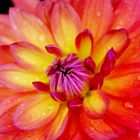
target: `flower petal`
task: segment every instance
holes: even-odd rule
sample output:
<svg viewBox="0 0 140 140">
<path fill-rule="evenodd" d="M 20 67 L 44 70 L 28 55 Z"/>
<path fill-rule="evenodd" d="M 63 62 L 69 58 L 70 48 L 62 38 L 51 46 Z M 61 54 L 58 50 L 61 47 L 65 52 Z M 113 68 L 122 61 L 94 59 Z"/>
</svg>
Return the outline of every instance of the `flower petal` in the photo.
<svg viewBox="0 0 140 140">
<path fill-rule="evenodd" d="M 111 121 L 112 120 L 108 121 L 111 123 L 109 124 L 104 120 L 100 119 L 94 120 L 89 118 L 85 115 L 80 114 L 83 115 L 80 118 L 80 122 L 83 129 L 86 133 L 91 139 L 100 140 L 109 140 L 115 138 L 124 133 L 124 129 L 117 124 Z M 114 127 L 114 128 L 112 127 L 113 125 Z"/>
<path fill-rule="evenodd" d="M 41 18 L 42 21 L 49 27 L 50 27 L 50 14 L 53 7 L 53 3 L 55 3 L 51 0 L 46 0 L 42 1 L 39 1 L 36 6 L 35 11 L 35 15 L 36 15 L 40 18 Z"/>
<path fill-rule="evenodd" d="M 16 8 L 11 8 L 10 11 L 10 18 L 12 27 L 14 31 L 17 36 L 18 37 L 23 40 L 23 39 L 28 41 L 38 46 L 42 49 L 45 49 L 45 45 L 54 43 L 51 35 L 48 29 L 47 28 L 40 19 L 33 15 L 29 13 L 28 13 Z"/>
<path fill-rule="evenodd" d="M 128 103 L 126 104 L 127 103 L 116 99 L 110 98 L 110 104 L 109 109 L 108 116 L 119 123 L 131 129 L 134 129 L 139 130 L 140 128 L 140 114 L 138 109 L 138 111 L 134 109 L 132 105 L 131 107 L 129 103 L 129 106 Z"/>
<path fill-rule="evenodd" d="M 39 94 L 34 96 L 33 96 L 30 98 L 21 103 L 18 107 L 14 115 L 14 123 L 17 128 L 24 130 L 31 130 L 35 129 L 40 128 L 46 125 L 51 121 L 53 120 L 57 113 L 59 108 L 59 103 L 54 101 L 49 95 L 50 94 Z"/>
<path fill-rule="evenodd" d="M 1 125 L 0 129 L 0 133 L 4 133 L 8 134 L 15 133 L 15 134 L 19 132 L 20 131 L 16 128 L 15 127 L 13 123 L 13 112 L 14 112 L 17 105 L 26 98 L 30 96 L 31 95 L 30 93 L 26 94 L 22 94 L 24 93 L 20 94 L 18 94 L 20 93 L 16 94 L 12 96 L 9 97 L 2 102 L 0 104 L 0 125 Z"/>
<path fill-rule="evenodd" d="M 105 35 L 96 43 L 94 48 L 93 49 L 93 60 L 95 61 L 96 65 L 99 65 L 105 56 L 109 49 L 113 48 L 116 53 L 117 53 L 117 57 L 119 57 L 128 46 L 129 44 L 129 40 L 128 35 L 124 29 L 120 29 L 118 30 L 113 30 L 109 32 Z"/>
<path fill-rule="evenodd" d="M 88 30 L 87 29 L 82 32 L 77 35 L 79 36 L 77 36 L 75 41 L 78 52 L 79 57 L 83 59 L 86 58 L 86 57 L 91 55 L 93 50 L 93 38 L 92 33 Z"/>
<path fill-rule="evenodd" d="M 106 112 L 108 108 L 109 103 L 108 99 L 101 91 L 97 90 L 98 91 L 92 91 L 89 93 L 90 94 L 86 96 L 83 101 L 83 110 L 86 115 L 91 118 L 101 118 Z"/>
<path fill-rule="evenodd" d="M 79 12 L 79 13 L 81 16 L 84 28 L 88 28 L 92 33 L 94 37 L 95 41 L 96 42 L 108 29 L 112 19 L 112 15 L 113 11 L 111 3 L 111 0 L 91 0 L 93 1 L 89 0 L 80 0 L 79 7 L 78 6 Z"/>
<path fill-rule="evenodd" d="M 116 54 L 113 48 L 111 48 L 107 53 L 104 59 L 104 61 L 101 67 L 101 73 L 105 76 L 106 76 L 110 73 L 114 66 L 116 62 Z"/>
<path fill-rule="evenodd" d="M 116 6 L 114 17 L 114 21 L 112 25 L 112 28 L 116 29 L 123 28 L 127 29 L 137 21 L 139 21 L 140 19 L 139 13 L 140 1 L 138 0 L 129 0 L 125 1 L 121 1 L 119 2 L 117 8 Z"/>
<path fill-rule="evenodd" d="M 104 81 L 104 83 L 102 89 L 105 92 L 111 95 L 119 97 L 135 97 L 140 95 L 140 63 L 133 63 L 135 64 L 130 64 L 117 66 L 113 69 L 111 73 Z"/>
<path fill-rule="evenodd" d="M 24 9 L 26 11 L 30 12 L 34 12 L 35 7 L 37 3 L 39 0 L 19 0 L 21 1 L 17 0 L 12 0 L 12 1 L 16 7 L 21 8 L 19 9 Z"/>
<path fill-rule="evenodd" d="M 63 133 L 59 139 L 60 140 L 65 140 L 63 139 L 72 140 L 74 136 L 75 136 L 77 131 L 79 127 L 78 122 L 79 116 L 79 112 L 76 108 L 76 110 L 69 110 L 70 113 L 68 114 L 70 114 L 69 117 L 67 125 L 64 132 Z M 77 138 L 76 140 L 78 140 Z"/>
<path fill-rule="evenodd" d="M 14 62 L 14 60 L 10 51 L 10 47 L 7 45 L 1 45 L 0 48 L 0 64 L 9 63 Z"/>
<path fill-rule="evenodd" d="M 34 90 L 34 88 L 32 84 L 32 82 L 37 81 L 48 82 L 48 79 L 46 75 L 44 74 L 46 73 L 33 72 L 35 73 L 25 70 L 22 69 L 16 65 L 8 64 L 4 64 L 6 65 L 1 65 L 0 68 L 0 83 L 5 86 L 11 89 L 12 89 L 20 91 L 29 91 Z"/>
<path fill-rule="evenodd" d="M 25 42 L 19 42 L 17 43 L 11 44 L 10 47 L 12 54 L 15 59 L 16 63 L 17 63 L 23 67 L 30 70 L 35 71 L 35 70 L 39 71 L 43 72 L 41 71 L 45 72 L 46 68 L 52 63 L 55 57 L 54 56 L 49 54 L 49 53 L 43 51 L 38 48 L 37 47 Z"/>
<path fill-rule="evenodd" d="M 58 138 L 59 136 L 60 138 L 60 136 L 63 132 L 67 124 L 68 118 L 68 108 L 65 106 L 61 106 L 56 118 L 54 120 L 52 123 L 51 127 L 47 135 L 47 136 L 46 140 L 52 140 L 53 139 L 54 140 Z"/>
<path fill-rule="evenodd" d="M 13 41 L 17 41 L 18 40 L 14 37 L 16 36 L 13 36 L 12 29 L 10 28 L 10 24 L 8 23 L 10 23 L 8 15 L 2 15 L 1 13 L 0 18 L 0 37 L 1 35 L 0 40 L 0 44 L 3 44 L 1 45 L 5 44 L 9 44 L 15 42 Z"/>
<path fill-rule="evenodd" d="M 117 61 L 118 64 L 124 64 L 135 63 L 140 62 L 140 44 L 139 46 L 140 42 L 140 36 L 137 37 L 131 41 L 130 45 L 129 46 L 123 54 Z"/>
<path fill-rule="evenodd" d="M 80 30 L 81 24 L 80 19 L 78 15 L 74 9 L 72 8 L 70 4 L 65 1 L 60 0 L 56 2 L 55 2 L 52 10 L 51 17 L 51 28 L 56 41 L 61 48 L 65 53 L 69 53 L 76 52 L 76 48 L 74 42 L 76 36 Z"/>
</svg>

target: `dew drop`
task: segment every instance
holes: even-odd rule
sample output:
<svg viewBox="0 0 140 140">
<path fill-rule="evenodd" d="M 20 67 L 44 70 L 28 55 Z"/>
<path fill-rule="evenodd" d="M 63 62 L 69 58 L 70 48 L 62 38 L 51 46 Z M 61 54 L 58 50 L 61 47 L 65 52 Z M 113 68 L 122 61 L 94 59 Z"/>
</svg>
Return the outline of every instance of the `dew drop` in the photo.
<svg viewBox="0 0 140 140">
<path fill-rule="evenodd" d="M 101 16 L 101 12 L 97 12 L 97 16 L 100 17 Z"/>
<path fill-rule="evenodd" d="M 125 108 L 129 109 L 133 109 L 133 104 L 129 102 L 125 102 L 124 107 L 125 105 Z"/>
</svg>

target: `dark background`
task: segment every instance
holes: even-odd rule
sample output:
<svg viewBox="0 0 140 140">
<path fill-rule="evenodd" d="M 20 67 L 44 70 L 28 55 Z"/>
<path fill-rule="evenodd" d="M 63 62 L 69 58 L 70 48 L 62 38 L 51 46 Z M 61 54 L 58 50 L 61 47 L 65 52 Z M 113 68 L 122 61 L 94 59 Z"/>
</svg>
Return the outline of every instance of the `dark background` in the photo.
<svg viewBox="0 0 140 140">
<path fill-rule="evenodd" d="M 0 13 L 8 13 L 9 6 L 10 7 L 14 6 L 12 5 L 14 4 L 10 1 L 12 0 L 0 0 Z"/>
</svg>

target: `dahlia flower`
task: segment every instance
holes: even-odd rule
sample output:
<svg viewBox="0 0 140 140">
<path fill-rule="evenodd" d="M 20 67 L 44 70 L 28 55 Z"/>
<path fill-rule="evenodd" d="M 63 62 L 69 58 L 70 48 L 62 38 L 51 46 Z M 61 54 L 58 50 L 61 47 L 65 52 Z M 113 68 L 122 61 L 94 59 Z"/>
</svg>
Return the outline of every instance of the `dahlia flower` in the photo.
<svg viewBox="0 0 140 140">
<path fill-rule="evenodd" d="M 5 140 L 97 140 L 136 140 L 140 139 L 140 49 L 140 16 L 139 12 L 140 6 L 140 0 L 46 0 L 42 1 L 36 0 L 13 0 L 15 7 L 9 8 L 9 15 L 0 15 L 0 99 L 0 139 Z"/>
</svg>

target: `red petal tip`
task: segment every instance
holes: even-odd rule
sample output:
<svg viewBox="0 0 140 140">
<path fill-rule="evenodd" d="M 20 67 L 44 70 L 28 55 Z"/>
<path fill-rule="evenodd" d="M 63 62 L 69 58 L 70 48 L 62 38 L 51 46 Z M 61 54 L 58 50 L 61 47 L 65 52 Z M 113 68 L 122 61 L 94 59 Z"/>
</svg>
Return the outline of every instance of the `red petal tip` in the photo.
<svg viewBox="0 0 140 140">
<path fill-rule="evenodd" d="M 39 81 L 34 81 L 36 82 L 32 82 L 32 83 L 36 90 L 37 89 L 38 91 L 42 91 L 47 92 L 49 91 L 49 85 L 46 84 Z"/>
<path fill-rule="evenodd" d="M 45 47 L 48 53 L 56 55 L 58 57 L 62 57 L 63 55 L 63 54 L 62 50 L 58 47 L 54 45 L 49 45 L 45 46 Z"/>
</svg>

